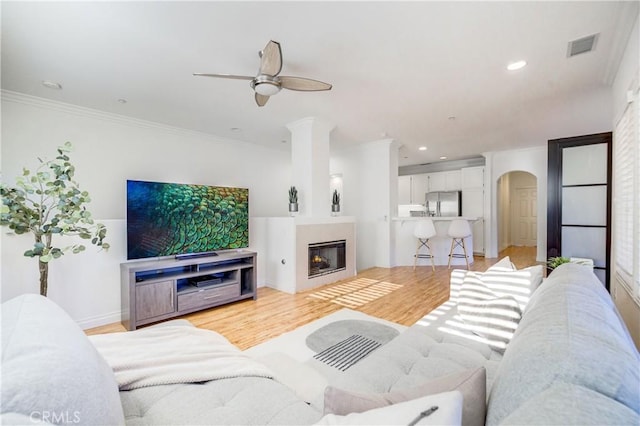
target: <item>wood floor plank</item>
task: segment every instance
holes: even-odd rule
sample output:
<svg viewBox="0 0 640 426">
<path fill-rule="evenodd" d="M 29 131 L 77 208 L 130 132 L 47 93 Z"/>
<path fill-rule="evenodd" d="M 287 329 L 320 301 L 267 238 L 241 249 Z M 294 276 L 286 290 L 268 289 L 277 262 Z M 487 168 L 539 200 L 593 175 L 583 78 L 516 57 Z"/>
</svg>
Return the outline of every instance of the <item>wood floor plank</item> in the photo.
<svg viewBox="0 0 640 426">
<path fill-rule="evenodd" d="M 447 300 L 449 296 L 449 278 L 451 270 L 444 266 L 437 266 L 434 272 L 430 266 L 417 266 L 414 272 L 413 267 L 373 268 L 361 272 L 355 277 L 292 295 L 266 287 L 258 288 L 258 300 L 247 300 L 182 316 L 198 327 L 217 331 L 243 350 L 278 336 L 286 332 L 342 309 L 342 305 L 333 302 L 335 298 L 359 292 L 380 283 L 376 291 L 381 291 L 386 285 L 391 291 L 361 305 L 350 305 L 350 309 L 408 326 L 414 323 Z M 510 247 L 502 252 L 496 259 L 475 258 L 470 270 L 483 271 L 507 254 L 517 267 L 521 268 L 535 264 L 536 247 Z M 86 330 L 88 335 L 126 331 L 120 322 Z M 314 296 L 321 290 L 328 295 L 325 300 Z M 363 296 L 360 292 L 355 299 L 362 300 Z"/>
</svg>

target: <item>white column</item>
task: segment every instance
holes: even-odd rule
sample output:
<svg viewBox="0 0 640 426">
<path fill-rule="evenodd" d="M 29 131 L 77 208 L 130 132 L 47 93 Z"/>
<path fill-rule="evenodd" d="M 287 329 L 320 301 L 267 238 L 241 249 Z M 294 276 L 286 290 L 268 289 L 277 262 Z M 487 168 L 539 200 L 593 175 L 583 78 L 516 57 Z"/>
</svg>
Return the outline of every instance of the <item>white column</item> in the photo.
<svg viewBox="0 0 640 426">
<path fill-rule="evenodd" d="M 330 145 L 330 133 L 335 126 L 325 121 L 314 117 L 309 117 L 291 123 L 286 126 L 292 134 L 291 148 L 292 158 L 292 184 L 298 189 L 299 203 L 299 212 L 300 216 L 319 217 L 325 217 L 330 216 L 331 209 L 329 167 Z"/>
</svg>

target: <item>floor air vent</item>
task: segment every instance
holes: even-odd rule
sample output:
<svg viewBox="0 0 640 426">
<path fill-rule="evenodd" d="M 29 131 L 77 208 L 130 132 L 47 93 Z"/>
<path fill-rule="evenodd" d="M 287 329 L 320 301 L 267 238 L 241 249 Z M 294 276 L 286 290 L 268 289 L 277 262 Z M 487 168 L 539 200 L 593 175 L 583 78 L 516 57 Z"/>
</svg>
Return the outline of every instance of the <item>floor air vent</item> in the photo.
<svg viewBox="0 0 640 426">
<path fill-rule="evenodd" d="M 572 57 L 580 54 L 589 52 L 595 49 L 596 42 L 599 34 L 592 35 L 575 40 L 569 42 L 568 45 L 567 57 Z"/>
</svg>

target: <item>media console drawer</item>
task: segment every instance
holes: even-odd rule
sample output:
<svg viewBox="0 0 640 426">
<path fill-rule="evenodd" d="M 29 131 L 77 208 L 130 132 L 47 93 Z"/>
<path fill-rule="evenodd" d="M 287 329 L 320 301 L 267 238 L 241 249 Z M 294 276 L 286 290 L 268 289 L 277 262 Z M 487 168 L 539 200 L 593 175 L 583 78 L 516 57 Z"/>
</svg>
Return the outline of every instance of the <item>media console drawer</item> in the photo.
<svg viewBox="0 0 640 426">
<path fill-rule="evenodd" d="M 204 288 L 194 292 L 190 292 L 186 294 L 178 294 L 178 310 L 180 311 L 193 309 L 210 305 L 216 303 L 235 298 L 240 296 L 241 288 L 239 283 L 229 284 L 214 286 L 211 288 Z"/>
</svg>

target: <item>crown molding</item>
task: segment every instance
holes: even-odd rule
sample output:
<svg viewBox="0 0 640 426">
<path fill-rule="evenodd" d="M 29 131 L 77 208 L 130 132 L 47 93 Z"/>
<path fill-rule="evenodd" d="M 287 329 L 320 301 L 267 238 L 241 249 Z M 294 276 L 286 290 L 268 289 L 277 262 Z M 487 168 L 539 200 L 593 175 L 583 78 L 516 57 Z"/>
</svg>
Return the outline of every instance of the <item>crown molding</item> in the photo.
<svg viewBox="0 0 640 426">
<path fill-rule="evenodd" d="M 103 111 L 35 96 L 3 89 L 0 92 L 0 97 L 3 102 L 11 102 L 64 113 L 118 124 L 141 128 L 157 130 L 181 136 L 187 136 L 207 139 L 219 142 L 240 143 L 246 143 L 255 146 L 249 142 L 226 138 L 211 134 L 182 128 L 151 121 L 134 118 L 118 114 Z"/>
<path fill-rule="evenodd" d="M 619 11 L 617 19 L 616 30 L 613 37 L 612 47 L 610 53 L 606 66 L 602 80 L 605 84 L 611 86 L 615 78 L 630 37 L 635 24 L 640 18 L 640 5 L 636 2 L 622 2 L 619 7 Z"/>
</svg>

